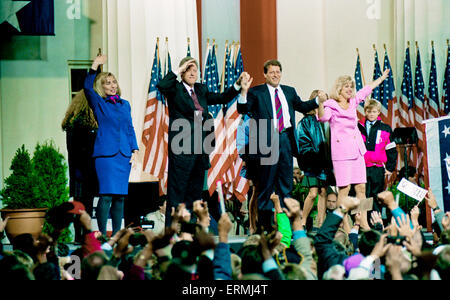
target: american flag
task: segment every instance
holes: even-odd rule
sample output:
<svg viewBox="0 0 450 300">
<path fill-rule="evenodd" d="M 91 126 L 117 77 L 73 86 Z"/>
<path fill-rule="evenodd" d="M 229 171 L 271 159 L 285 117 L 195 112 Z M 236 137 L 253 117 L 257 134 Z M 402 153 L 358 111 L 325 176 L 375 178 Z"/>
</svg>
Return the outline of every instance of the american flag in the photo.
<svg viewBox="0 0 450 300">
<path fill-rule="evenodd" d="M 443 116 L 443 117 L 431 119 L 426 121 L 426 132 L 427 156 L 429 184 L 435 195 L 439 208 L 446 212 L 450 211 L 450 129 L 450 116 Z"/>
<path fill-rule="evenodd" d="M 359 53 L 358 53 L 356 65 L 355 70 L 355 76 L 354 74 L 356 89 L 358 91 L 363 88 L 362 74 L 361 70 L 361 66 Z M 365 118 L 364 107 L 364 102 L 361 102 L 359 106 L 358 104 L 357 111 L 357 117 L 360 121 L 361 120 Z"/>
<path fill-rule="evenodd" d="M 380 116 L 382 121 L 385 123 L 390 124 L 389 121 L 389 114 L 387 102 L 383 96 L 384 85 L 386 81 L 382 81 L 384 82 L 379 86 L 374 89 L 371 96 L 374 99 L 378 100 L 381 104 L 381 112 Z M 374 81 L 380 77 L 382 76 L 381 68 L 379 63 L 378 54 L 376 50 L 375 52 L 374 66 L 373 79 Z"/>
<path fill-rule="evenodd" d="M 237 130 L 241 117 L 237 110 L 237 97 L 224 107 L 213 107 L 212 114 L 214 118 L 216 143 L 216 147 L 210 155 L 211 167 L 208 172 L 208 189 L 211 196 L 216 189 L 216 184 L 218 180 L 222 181 L 226 200 L 228 200 L 235 196 L 241 201 L 245 201 L 249 186 L 247 179 L 240 176 L 243 163 L 237 152 L 236 140 Z M 233 47 L 226 47 L 225 61 L 222 90 L 225 90 L 233 85 L 235 81 L 235 68 L 243 69 L 242 57 L 239 50 L 237 57 L 236 68 L 233 64 L 234 60 Z M 215 58 L 214 48 L 211 52 L 212 61 L 205 68 L 205 72 L 210 71 L 210 67 L 214 66 Z M 212 80 L 216 80 L 217 76 L 211 76 Z M 214 88 L 214 83 L 210 85 Z"/>
<path fill-rule="evenodd" d="M 148 92 L 148 97 L 144 121 L 144 127 L 142 137 L 142 141 L 145 147 L 145 151 L 143 165 L 143 171 L 155 176 L 159 179 L 159 185 L 160 195 L 167 193 L 167 181 L 168 159 L 168 136 L 169 118 L 168 107 L 162 95 L 156 87 L 157 83 L 162 79 L 161 66 L 159 55 L 158 42 L 155 49 L 154 59 L 152 67 L 150 84 Z"/>
<path fill-rule="evenodd" d="M 385 123 L 393 128 L 396 126 L 395 121 L 395 108 L 397 100 L 395 94 L 395 90 L 394 79 L 393 74 L 388 55 L 387 50 L 385 50 L 384 62 L 383 69 L 384 71 L 388 69 L 390 70 L 390 72 L 387 79 L 383 82 L 381 94 L 381 102 L 383 107 L 386 108 L 387 106 L 387 117 Z"/>
<path fill-rule="evenodd" d="M 236 58 L 234 61 L 234 66 L 235 64 L 234 71 L 234 80 L 236 81 L 244 70 L 243 60 L 240 46 L 239 45 Z"/>
<path fill-rule="evenodd" d="M 233 109 L 233 101 L 224 106 L 225 119 L 224 120 L 226 132 L 226 136 L 225 155 L 227 155 L 227 169 L 225 172 L 222 180 L 225 194 L 225 199 L 230 200 L 234 193 L 234 182 L 236 177 L 235 166 L 236 168 L 235 162 L 237 154 L 236 143 L 236 134 L 237 126 L 234 128 L 236 116 L 238 118 L 241 116 L 237 112 L 235 104 Z M 224 91 L 234 84 L 234 70 L 233 65 L 234 49 L 234 45 L 226 48 L 225 61 L 224 59 L 225 66 L 224 66 L 222 91 Z M 234 109 L 236 114 L 237 115 L 232 114 Z M 239 119 L 237 123 L 239 125 Z"/>
<path fill-rule="evenodd" d="M 226 148 L 227 138 L 226 140 L 227 135 L 224 117 L 224 113 L 222 105 L 208 105 L 208 110 L 214 119 L 215 141 L 215 148 L 210 154 L 211 167 L 208 171 L 207 182 L 210 195 L 212 195 L 216 189 L 216 184 L 218 180 L 223 180 L 224 175 L 229 167 L 229 159 L 225 152 Z M 219 86 L 217 70 L 217 60 L 215 54 L 215 45 L 213 45 L 207 49 L 207 56 L 204 74 L 204 84 L 207 85 L 209 92 L 219 92 Z"/>
<path fill-rule="evenodd" d="M 412 77 L 411 70 L 410 53 L 409 46 L 406 50 L 403 73 L 403 78 L 401 87 L 402 91 L 402 94 L 400 98 L 400 104 L 398 108 L 399 112 L 399 125 L 405 127 L 410 127 L 414 125 L 414 113 L 412 109 L 413 106 L 414 96 Z"/>
<path fill-rule="evenodd" d="M 227 126 L 227 142 L 228 152 L 230 155 L 232 163 L 229 170 L 232 174 L 233 194 L 242 202 L 246 200 L 249 187 L 249 184 L 247 179 L 241 176 L 241 172 L 243 165 L 243 161 L 238 154 L 236 142 L 237 136 L 237 130 L 242 118 L 237 109 L 237 100 L 239 96 L 236 96 L 232 101 L 227 104 L 227 109 L 225 119 Z M 234 66 L 231 65 L 231 59 L 227 62 L 228 70 L 227 74 L 228 80 L 227 79 L 228 87 L 232 86 L 244 70 L 242 55 L 239 47 L 237 51 L 236 59 L 234 61 Z"/>
<path fill-rule="evenodd" d="M 382 74 L 381 69 L 379 62 L 378 55 L 377 51 L 375 50 L 374 64 L 373 81 L 374 81 L 380 77 L 381 77 Z M 379 86 L 374 89 L 373 90 L 371 96 L 372 98 L 377 100 L 380 101 L 381 91 L 382 90 L 380 86 Z"/>
<path fill-rule="evenodd" d="M 450 113 L 450 46 L 447 42 L 447 60 L 446 67 L 444 75 L 443 92 L 442 102 L 441 107 L 441 116 L 444 116 Z"/>
<path fill-rule="evenodd" d="M 415 71 L 415 75 L 414 106 L 414 115 L 415 113 L 414 121 L 414 125 L 417 130 L 419 141 L 419 148 L 422 149 L 423 147 L 423 131 L 422 122 L 424 118 L 424 111 L 425 95 L 424 82 L 421 65 L 420 52 L 417 48 L 416 66 Z"/>
<path fill-rule="evenodd" d="M 164 60 L 164 70 L 163 75 L 165 75 L 170 71 L 172 71 L 172 68 L 170 54 L 168 48 L 168 42 L 166 38 L 166 46 Z"/>
<path fill-rule="evenodd" d="M 422 123 L 424 119 L 424 105 L 426 102 L 424 85 L 419 48 L 417 48 L 417 52 L 415 74 L 414 106 L 414 126 L 416 127 L 418 136 L 418 148 L 413 149 L 413 158 L 412 158 L 414 166 L 416 167 L 419 175 L 421 175 L 423 171 L 423 161 L 422 156 L 424 136 L 424 127 Z"/>
<path fill-rule="evenodd" d="M 438 93 L 437 74 L 436 61 L 435 57 L 434 44 L 432 47 L 431 65 L 430 68 L 429 82 L 428 93 L 427 118 L 434 118 L 439 117 L 439 100 Z"/>
</svg>

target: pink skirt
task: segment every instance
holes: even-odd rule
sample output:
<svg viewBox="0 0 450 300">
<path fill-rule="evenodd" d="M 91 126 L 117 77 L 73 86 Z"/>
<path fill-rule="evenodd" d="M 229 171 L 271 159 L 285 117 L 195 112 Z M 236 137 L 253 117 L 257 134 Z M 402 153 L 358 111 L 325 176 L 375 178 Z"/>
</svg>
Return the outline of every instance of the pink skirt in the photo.
<svg viewBox="0 0 450 300">
<path fill-rule="evenodd" d="M 350 184 L 355 184 L 366 183 L 367 179 L 366 178 L 366 168 L 365 164 L 364 157 L 360 155 L 355 159 L 351 160 L 347 160 L 337 161 L 333 160 L 333 164 L 334 172 L 336 180 L 336 186 L 341 187 L 346 186 Z"/>
</svg>

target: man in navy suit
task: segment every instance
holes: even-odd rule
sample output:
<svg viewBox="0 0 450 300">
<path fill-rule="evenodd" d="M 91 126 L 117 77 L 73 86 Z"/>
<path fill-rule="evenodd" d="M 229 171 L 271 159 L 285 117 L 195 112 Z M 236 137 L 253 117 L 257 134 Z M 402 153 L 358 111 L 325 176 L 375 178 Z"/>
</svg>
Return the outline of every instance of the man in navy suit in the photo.
<svg viewBox="0 0 450 300">
<path fill-rule="evenodd" d="M 269 232 L 272 228 L 273 204 L 269 197 L 274 191 L 279 197 L 284 208 L 283 198 L 291 196 L 293 185 L 293 156 L 298 153 L 297 139 L 295 135 L 295 111 L 306 113 L 318 107 L 318 98 L 304 102 L 300 98 L 293 87 L 280 84 L 282 73 L 282 67 L 280 62 L 276 60 L 269 60 L 264 65 L 264 76 L 267 83 L 250 88 L 246 98 L 241 97 L 238 102 L 238 111 L 242 114 L 250 113 L 255 122 L 250 122 L 250 140 L 249 155 L 258 161 L 255 182 L 257 188 L 258 214 L 258 231 L 262 227 Z M 323 93 L 320 93 L 321 101 L 326 99 Z"/>
<path fill-rule="evenodd" d="M 185 203 L 187 209 L 192 210 L 194 201 L 202 198 L 205 173 L 210 167 L 209 154 L 214 146 L 211 137 L 215 137 L 213 127 L 208 129 L 208 124 L 204 124 L 209 121 L 209 125 L 213 125 L 213 120 L 208 111 L 208 105 L 219 104 L 226 104 L 235 98 L 239 93 L 245 97 L 252 81 L 248 73 L 243 72 L 233 86 L 221 93 L 213 93 L 209 91 L 206 85 L 197 83 L 198 75 L 198 62 L 191 57 L 186 57 L 180 63 L 177 73 L 170 72 L 158 83 L 157 88 L 167 98 L 169 113 L 169 131 L 168 136 L 169 146 L 168 179 L 166 215 L 166 227 L 171 225 L 171 207 L 177 208 L 178 204 Z M 181 75 L 181 83 L 177 79 L 177 75 Z"/>
</svg>

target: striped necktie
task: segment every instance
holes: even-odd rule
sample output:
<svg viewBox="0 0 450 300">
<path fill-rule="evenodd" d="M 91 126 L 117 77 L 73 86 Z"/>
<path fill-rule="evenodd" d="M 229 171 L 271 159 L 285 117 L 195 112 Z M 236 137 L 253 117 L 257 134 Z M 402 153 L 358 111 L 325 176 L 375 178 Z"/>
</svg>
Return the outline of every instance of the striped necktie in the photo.
<svg viewBox="0 0 450 300">
<path fill-rule="evenodd" d="M 282 107 L 280 99 L 278 95 L 278 90 L 276 87 L 275 92 L 275 101 L 276 115 L 278 122 L 278 130 L 280 134 L 284 129 L 284 123 Z"/>
<path fill-rule="evenodd" d="M 196 95 L 193 88 L 192 90 L 191 88 L 191 97 L 194 103 L 194 105 L 196 108 L 198 110 L 202 112 L 203 112 L 203 108 L 200 104 Z"/>
</svg>

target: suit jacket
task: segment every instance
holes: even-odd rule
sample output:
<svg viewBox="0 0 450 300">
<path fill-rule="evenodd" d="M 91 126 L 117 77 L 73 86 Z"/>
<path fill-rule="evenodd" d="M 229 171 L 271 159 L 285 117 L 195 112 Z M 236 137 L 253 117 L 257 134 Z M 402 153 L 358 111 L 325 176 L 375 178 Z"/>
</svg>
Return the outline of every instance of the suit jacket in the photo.
<svg viewBox="0 0 450 300">
<path fill-rule="evenodd" d="M 162 94 L 166 97 L 168 103 L 169 113 L 169 132 L 168 134 L 169 148 L 173 153 L 172 144 L 173 139 L 177 137 L 176 145 L 186 150 L 186 154 L 202 154 L 203 158 L 203 163 L 205 170 L 210 168 L 209 155 L 202 146 L 201 153 L 198 153 L 199 142 L 202 145 L 208 135 L 214 132 L 214 126 L 207 128 L 208 130 L 202 130 L 201 139 L 195 140 L 194 125 L 196 108 L 190 95 L 183 83 L 178 81 L 176 76 L 173 72 L 169 72 L 158 84 L 157 87 Z M 195 83 L 194 90 L 199 102 L 203 109 L 202 118 L 202 128 L 208 120 L 212 124 L 213 118 L 208 112 L 208 105 L 221 104 L 226 104 L 235 98 L 240 93 L 233 86 L 222 93 L 211 93 L 205 84 Z M 190 139 L 180 139 L 182 132 L 186 133 L 185 137 L 189 136 Z M 184 125 L 189 125 L 189 129 L 182 126 L 177 126 L 177 124 Z M 213 145 L 213 138 L 210 143 Z"/>
<path fill-rule="evenodd" d="M 247 104 L 237 104 L 238 112 L 242 114 L 250 113 L 256 122 L 250 122 L 250 143 L 254 143 L 256 136 L 258 144 L 262 141 L 267 141 L 264 146 L 272 147 L 273 134 L 276 133 L 272 128 L 274 116 L 273 115 L 272 102 L 268 86 L 265 84 L 250 88 L 247 97 Z M 306 113 L 318 107 L 318 106 L 315 100 L 304 101 L 297 95 L 296 90 L 292 87 L 284 85 L 279 85 L 285 95 L 289 110 L 290 121 L 293 129 L 295 125 L 295 111 Z M 289 130 L 290 138 L 294 156 L 298 156 L 298 149 L 297 138 L 295 130 Z M 260 147 L 258 146 L 256 157 L 266 157 L 270 155 L 270 153 L 260 153 Z M 264 122 L 259 122 L 264 119 Z"/>
<path fill-rule="evenodd" d="M 333 99 L 329 99 L 324 104 L 324 114 L 320 119 L 321 122 L 329 121 L 330 125 L 331 136 L 330 138 L 331 144 L 331 154 L 332 160 L 338 161 L 356 159 L 359 154 L 363 156 L 366 152 L 366 148 L 358 128 L 357 123 L 358 123 L 356 110 L 358 105 L 368 96 L 371 94 L 372 90 L 370 86 L 367 86 L 357 92 L 355 97 L 349 100 L 349 106 L 346 110 L 340 107 L 338 103 Z"/>
<path fill-rule="evenodd" d="M 369 137 L 367 134 L 365 118 L 357 125 L 360 131 L 367 150 L 364 156 L 365 156 L 366 167 L 371 167 L 375 165 L 382 168 L 384 163 L 386 170 L 393 172 L 396 167 L 398 154 L 394 143 L 391 143 L 392 130 L 390 126 L 384 123 L 380 120 L 378 120 L 372 125 Z"/>
<path fill-rule="evenodd" d="M 128 101 L 120 98 L 120 101 L 114 104 L 106 100 L 96 93 L 93 86 L 96 75 L 96 71 L 91 69 L 84 82 L 84 91 L 89 104 L 93 111 L 99 126 L 93 152 L 93 157 L 108 156 L 112 156 L 120 152 L 127 157 L 131 157 L 132 151 L 138 149 L 137 142 L 131 116 L 131 107 Z"/>
</svg>

